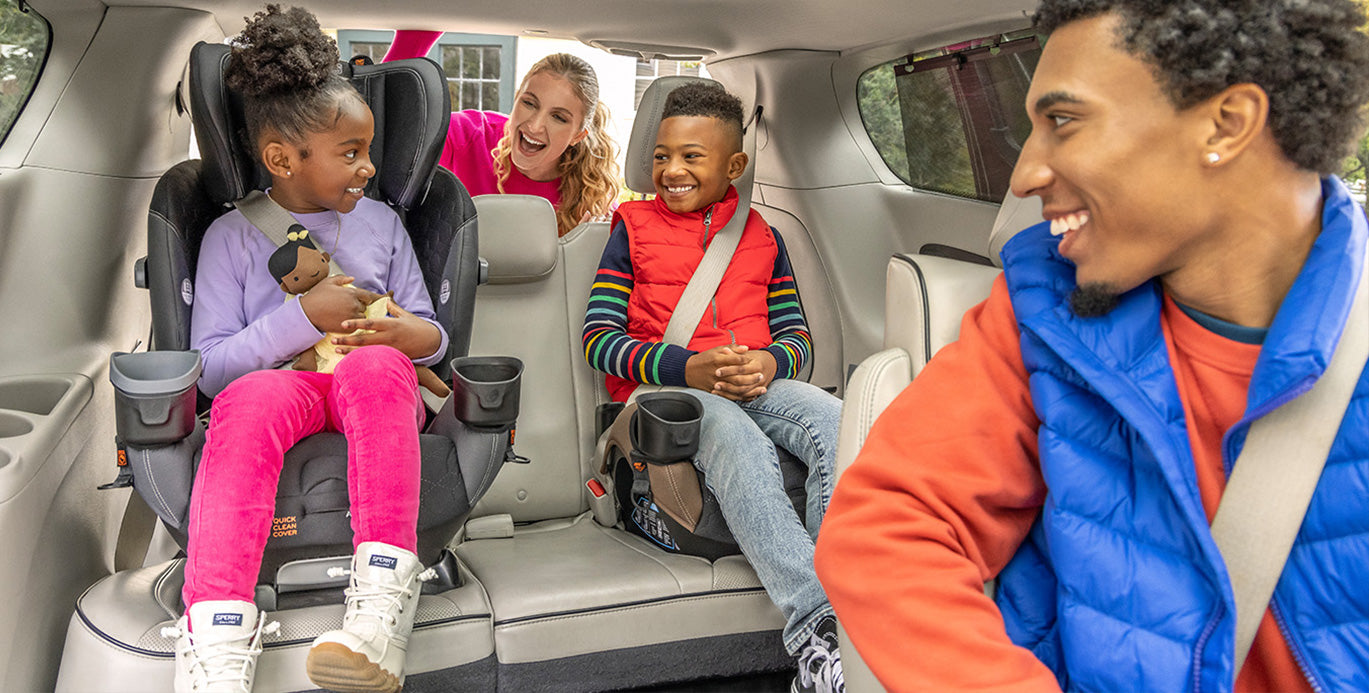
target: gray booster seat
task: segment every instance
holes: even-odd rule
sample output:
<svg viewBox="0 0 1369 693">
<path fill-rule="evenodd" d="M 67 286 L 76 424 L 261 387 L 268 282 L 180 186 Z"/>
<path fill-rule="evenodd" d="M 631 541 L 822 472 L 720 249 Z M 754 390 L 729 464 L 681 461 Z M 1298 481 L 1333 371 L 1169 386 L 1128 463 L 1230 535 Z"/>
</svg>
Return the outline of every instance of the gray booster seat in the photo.
<svg viewBox="0 0 1369 693">
<path fill-rule="evenodd" d="M 454 390 L 420 435 L 422 474 L 417 554 L 424 563 L 438 568 L 439 578 L 430 590 L 455 581 L 455 560 L 445 549 L 511 452 L 512 428 L 517 415 L 521 363 L 511 358 L 467 356 L 479 265 L 475 208 L 468 193 L 451 172 L 436 165 L 449 123 L 450 97 L 441 68 L 425 58 L 374 65 L 340 65 L 374 112 L 375 134 L 370 153 L 377 170 L 364 193 L 397 211 L 409 232 L 438 319 L 451 338 L 447 355 L 431 369 Z M 225 86 L 222 76 L 229 52 L 227 45 L 199 43 L 192 50 L 188 85 L 191 114 L 202 159 L 182 162 L 163 174 L 155 189 L 149 210 L 148 253 L 136 266 L 137 284 L 149 289 L 152 311 L 151 351 L 113 355 L 109 374 L 116 387 L 116 420 L 120 446 L 120 474 L 114 485 L 132 485 L 183 550 L 186 542 L 191 488 L 203 441 L 208 400 L 195 389 L 200 367 L 198 353 L 188 348 L 197 254 L 204 230 L 235 201 L 269 184 L 269 177 L 251 150 L 244 127 L 242 98 Z M 328 567 L 346 564 L 353 550 L 347 489 L 347 442 L 341 433 L 319 433 L 303 439 L 286 453 L 276 500 L 276 511 L 259 578 L 258 602 L 272 609 L 279 594 L 344 584 L 346 578 L 328 577 Z"/>
</svg>

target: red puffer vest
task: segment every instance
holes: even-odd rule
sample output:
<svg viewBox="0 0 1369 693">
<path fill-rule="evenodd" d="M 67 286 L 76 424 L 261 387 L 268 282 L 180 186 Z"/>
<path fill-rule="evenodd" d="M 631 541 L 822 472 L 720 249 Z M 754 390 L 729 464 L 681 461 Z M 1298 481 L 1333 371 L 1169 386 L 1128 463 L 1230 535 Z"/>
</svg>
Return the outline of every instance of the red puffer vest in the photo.
<svg viewBox="0 0 1369 693">
<path fill-rule="evenodd" d="M 733 216 L 739 199 L 732 187 L 721 201 L 698 211 L 680 214 L 670 211 L 660 200 L 625 202 L 615 211 L 614 228 L 621 219 L 628 235 L 634 284 L 627 309 L 629 337 L 645 341 L 660 341 L 685 287 L 703 257 L 706 245 Z M 767 297 L 778 249 L 770 228 L 757 211 L 751 210 L 739 244 L 714 296 L 687 347 L 696 351 L 729 344 L 743 344 L 751 348 L 762 348 L 774 342 L 769 328 Z M 610 376 L 608 386 L 611 391 L 627 382 Z M 710 208 L 712 212 L 705 232 L 705 218 Z"/>
</svg>

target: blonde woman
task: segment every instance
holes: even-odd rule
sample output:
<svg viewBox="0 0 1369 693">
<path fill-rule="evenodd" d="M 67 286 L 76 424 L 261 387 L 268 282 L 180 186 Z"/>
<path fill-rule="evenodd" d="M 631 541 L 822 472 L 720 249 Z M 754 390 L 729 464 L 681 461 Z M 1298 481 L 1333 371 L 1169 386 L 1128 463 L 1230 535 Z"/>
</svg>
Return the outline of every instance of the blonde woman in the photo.
<svg viewBox="0 0 1369 693">
<path fill-rule="evenodd" d="M 454 172 L 472 195 L 501 193 L 537 195 L 548 199 L 556 210 L 558 232 L 563 235 L 583 221 L 608 217 L 620 192 L 615 144 L 605 131 L 609 118 L 608 109 L 599 99 L 599 83 L 591 64 L 576 56 L 559 52 L 539 60 L 522 79 L 510 115 L 487 111 L 465 110 L 453 113 L 440 164 Z M 437 33 L 399 31 L 385 60 L 425 55 Z"/>
</svg>

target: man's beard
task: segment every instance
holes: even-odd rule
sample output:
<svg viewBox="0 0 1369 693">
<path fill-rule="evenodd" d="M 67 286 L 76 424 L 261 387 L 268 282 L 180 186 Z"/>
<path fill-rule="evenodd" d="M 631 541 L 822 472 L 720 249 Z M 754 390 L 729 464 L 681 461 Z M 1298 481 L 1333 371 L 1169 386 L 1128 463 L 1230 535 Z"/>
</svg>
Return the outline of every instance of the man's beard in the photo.
<svg viewBox="0 0 1369 693">
<path fill-rule="evenodd" d="M 1072 311 L 1077 317 L 1088 318 L 1103 317 L 1117 306 L 1119 293 L 1115 288 L 1106 283 L 1091 283 L 1078 286 L 1069 296 L 1069 304 Z"/>
</svg>

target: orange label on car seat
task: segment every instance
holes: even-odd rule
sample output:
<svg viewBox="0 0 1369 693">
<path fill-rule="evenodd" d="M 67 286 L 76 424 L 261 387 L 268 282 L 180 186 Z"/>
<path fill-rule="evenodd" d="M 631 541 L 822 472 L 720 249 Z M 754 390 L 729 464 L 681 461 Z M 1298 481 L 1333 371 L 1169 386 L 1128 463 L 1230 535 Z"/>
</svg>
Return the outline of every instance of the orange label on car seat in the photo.
<svg viewBox="0 0 1369 693">
<path fill-rule="evenodd" d="M 273 518 L 271 537 L 276 538 L 298 535 L 296 516 L 281 517 Z"/>
</svg>

